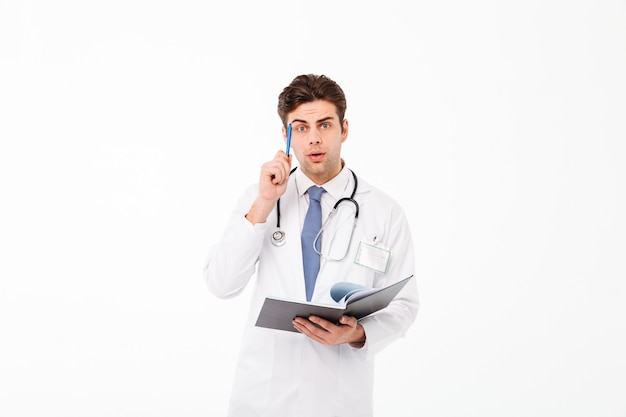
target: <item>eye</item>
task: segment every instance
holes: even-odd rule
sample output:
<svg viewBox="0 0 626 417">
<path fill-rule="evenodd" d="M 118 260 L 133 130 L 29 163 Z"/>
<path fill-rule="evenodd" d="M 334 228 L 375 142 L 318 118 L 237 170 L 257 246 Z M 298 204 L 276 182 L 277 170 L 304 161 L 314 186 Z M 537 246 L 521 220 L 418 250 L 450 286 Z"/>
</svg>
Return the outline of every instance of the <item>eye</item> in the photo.
<svg viewBox="0 0 626 417">
<path fill-rule="evenodd" d="M 328 123 L 322 123 L 321 126 L 322 129 L 326 129 L 330 128 L 330 124 Z"/>
<path fill-rule="evenodd" d="M 297 126 L 296 130 L 300 132 L 302 132 L 306 131 L 306 126 L 302 125 L 298 126 Z"/>
</svg>

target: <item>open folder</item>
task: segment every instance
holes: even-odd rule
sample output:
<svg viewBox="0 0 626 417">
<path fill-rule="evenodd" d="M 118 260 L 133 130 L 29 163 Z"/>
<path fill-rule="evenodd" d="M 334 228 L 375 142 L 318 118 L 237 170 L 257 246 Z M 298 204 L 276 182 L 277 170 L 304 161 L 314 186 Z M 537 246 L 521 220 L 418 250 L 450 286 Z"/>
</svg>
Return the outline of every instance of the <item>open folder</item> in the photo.
<svg viewBox="0 0 626 417">
<path fill-rule="evenodd" d="M 331 289 L 331 297 L 338 303 L 335 305 L 293 301 L 272 297 L 266 297 L 257 319 L 256 326 L 288 331 L 297 332 L 291 321 L 296 317 L 302 317 L 306 318 L 312 315 L 320 317 L 337 324 L 342 315 L 352 316 L 358 319 L 365 317 L 388 306 L 393 299 L 413 276 L 412 275 L 400 281 L 386 287 L 378 288 L 368 288 L 353 283 L 341 282 L 334 285 Z"/>
</svg>

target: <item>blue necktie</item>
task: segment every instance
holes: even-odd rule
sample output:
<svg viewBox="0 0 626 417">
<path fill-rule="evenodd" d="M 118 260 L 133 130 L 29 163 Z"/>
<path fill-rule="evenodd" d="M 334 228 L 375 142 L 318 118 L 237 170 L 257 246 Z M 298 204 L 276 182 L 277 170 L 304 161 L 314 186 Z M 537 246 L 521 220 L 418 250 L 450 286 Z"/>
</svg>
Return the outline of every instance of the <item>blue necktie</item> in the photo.
<svg viewBox="0 0 626 417">
<path fill-rule="evenodd" d="M 301 236 L 301 240 L 304 272 L 306 295 L 307 301 L 311 301 L 316 280 L 320 265 L 320 257 L 315 251 L 313 247 L 313 243 L 321 227 L 321 206 L 320 204 L 321 194 L 326 191 L 321 187 L 313 186 L 306 191 L 309 195 L 309 207 L 307 211 Z M 317 241 L 317 250 L 321 252 L 321 237 Z"/>
</svg>

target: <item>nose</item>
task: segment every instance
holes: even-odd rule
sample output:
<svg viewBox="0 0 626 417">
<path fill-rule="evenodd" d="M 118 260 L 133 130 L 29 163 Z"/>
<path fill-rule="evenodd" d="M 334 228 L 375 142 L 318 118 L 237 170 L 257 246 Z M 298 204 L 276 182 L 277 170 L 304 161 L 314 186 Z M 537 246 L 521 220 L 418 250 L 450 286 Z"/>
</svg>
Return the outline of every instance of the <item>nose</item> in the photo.
<svg viewBox="0 0 626 417">
<path fill-rule="evenodd" d="M 317 144 L 321 143 L 321 136 L 319 132 L 313 129 L 312 129 L 309 134 L 309 144 Z"/>
</svg>

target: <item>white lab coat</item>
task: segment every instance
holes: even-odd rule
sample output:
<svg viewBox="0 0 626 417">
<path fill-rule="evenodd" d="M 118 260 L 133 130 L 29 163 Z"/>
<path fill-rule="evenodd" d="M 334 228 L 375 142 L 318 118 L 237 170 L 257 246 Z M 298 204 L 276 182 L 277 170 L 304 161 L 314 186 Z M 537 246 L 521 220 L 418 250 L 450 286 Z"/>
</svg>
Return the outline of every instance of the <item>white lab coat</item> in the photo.
<svg viewBox="0 0 626 417">
<path fill-rule="evenodd" d="M 301 221 L 295 175 L 291 175 L 287 190 L 281 199 L 281 228 L 286 234 L 286 245 L 277 247 L 270 243 L 270 236 L 276 229 L 276 209 L 264 224 L 252 225 L 244 218 L 259 190 L 255 184 L 243 195 L 221 239 L 210 251 L 204 271 L 208 287 L 218 297 L 228 298 L 238 295 L 255 275 L 248 325 L 245 329 L 230 403 L 229 417 L 372 417 L 373 398 L 374 355 L 384 347 L 404 334 L 414 321 L 419 305 L 414 277 L 387 308 L 360 321 L 366 332 L 366 345 L 359 350 L 346 344 L 330 346 L 320 344 L 299 333 L 273 330 L 253 326 L 266 295 L 305 301 L 305 296 L 300 237 Z M 367 286 L 385 286 L 415 273 L 415 255 L 409 226 L 402 208 L 384 193 L 360 179 L 355 197 L 361 209 L 347 256 L 341 261 L 322 261 L 312 302 L 334 303 L 329 294 L 331 286 L 338 281 L 348 281 Z M 339 253 L 345 250 L 352 226 L 352 204 L 344 203 L 322 238 L 323 253 L 330 246 Z M 354 263 L 355 254 L 361 241 L 372 243 L 374 239 L 391 252 L 387 272 L 382 273 Z M 350 196 L 355 183 L 345 167 L 341 175 L 350 176 L 344 195 Z"/>
</svg>

